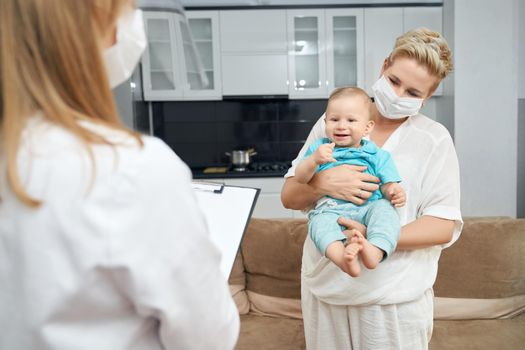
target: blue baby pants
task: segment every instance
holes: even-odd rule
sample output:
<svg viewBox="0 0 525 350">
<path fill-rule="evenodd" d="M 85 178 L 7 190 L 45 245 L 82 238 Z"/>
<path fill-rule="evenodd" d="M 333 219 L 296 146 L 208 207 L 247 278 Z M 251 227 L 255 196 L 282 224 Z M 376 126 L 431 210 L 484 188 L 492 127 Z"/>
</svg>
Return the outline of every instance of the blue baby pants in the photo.
<svg viewBox="0 0 525 350">
<path fill-rule="evenodd" d="M 337 223 L 338 217 L 345 217 L 362 223 L 367 226 L 367 240 L 372 244 L 385 252 L 385 258 L 391 254 L 395 249 L 399 239 L 401 227 L 398 214 L 390 202 L 385 199 L 381 199 L 368 202 L 360 206 L 347 202 L 342 203 L 332 199 L 330 199 L 317 208 L 310 211 L 308 215 L 309 221 L 309 234 L 311 239 L 322 254 L 325 255 L 326 249 L 329 244 L 335 241 L 346 241 L 346 237 L 342 232 L 345 228 Z"/>
</svg>

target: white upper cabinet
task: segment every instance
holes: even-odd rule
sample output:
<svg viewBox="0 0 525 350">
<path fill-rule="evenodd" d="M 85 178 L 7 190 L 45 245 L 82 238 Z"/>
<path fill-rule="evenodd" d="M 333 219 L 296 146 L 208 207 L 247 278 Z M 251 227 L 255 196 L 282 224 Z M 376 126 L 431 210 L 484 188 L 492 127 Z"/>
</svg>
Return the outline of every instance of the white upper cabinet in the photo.
<svg viewBox="0 0 525 350">
<path fill-rule="evenodd" d="M 142 59 L 143 67 L 144 96 L 145 100 L 175 100 L 222 99 L 219 81 L 220 81 L 218 37 L 218 13 L 208 12 L 188 14 L 189 21 L 187 23 L 181 15 L 175 13 L 153 12 L 144 12 L 145 27 L 148 39 L 148 47 Z M 193 32 L 198 36 L 197 40 L 192 40 Z"/>
<path fill-rule="evenodd" d="M 403 8 L 395 8 L 364 8 L 365 58 L 365 88 L 370 95 L 371 93 L 371 87 L 380 76 L 382 66 L 384 61 L 392 51 L 396 38 L 400 36 L 403 32 Z"/>
<path fill-rule="evenodd" d="M 288 91 L 287 78 L 288 73 L 287 64 L 287 51 L 286 18 L 284 10 L 225 10 L 220 12 L 221 63 L 222 71 L 222 93 L 226 96 L 251 95 L 286 95 Z"/>
<path fill-rule="evenodd" d="M 220 13 L 221 29 L 220 27 L 221 41 L 221 52 L 225 54 L 229 53 L 233 54 L 237 53 L 242 54 L 250 53 L 269 54 L 274 54 L 276 53 L 285 54 L 287 49 L 286 26 L 285 10 L 222 10 Z"/>
<path fill-rule="evenodd" d="M 186 16 L 195 47 L 195 51 L 191 50 L 185 50 L 187 71 L 186 71 L 188 84 L 184 94 L 185 99 L 205 99 L 209 100 L 222 98 L 221 83 L 221 72 L 219 40 L 219 16 L 218 11 L 187 11 Z M 188 67 L 191 63 L 200 62 L 190 55 L 196 51 L 200 60 L 201 67 L 195 66 Z"/>
<path fill-rule="evenodd" d="M 363 9 L 325 9 L 326 29 L 326 41 L 327 45 L 326 52 L 327 79 L 328 95 L 334 88 L 346 86 L 353 86 L 364 87 L 364 23 L 363 19 L 364 13 Z"/>
<path fill-rule="evenodd" d="M 310 10 L 307 9 L 303 10 L 287 10 L 288 39 L 289 98 L 322 98 L 327 95 L 325 39 L 325 25 L 324 10 L 314 9 Z"/>
<path fill-rule="evenodd" d="M 308 9 L 306 10 L 287 10 L 289 52 L 288 56 L 289 80 L 289 95 L 290 99 L 299 98 L 327 98 L 334 88 L 345 86 L 364 86 L 364 32 L 363 9 Z"/>
<path fill-rule="evenodd" d="M 148 45 L 142 58 L 143 67 L 142 71 L 143 75 L 144 93 L 145 100 L 169 100 L 182 98 L 183 94 L 181 60 L 178 55 L 180 45 L 180 40 L 176 33 L 177 20 L 172 13 L 148 12 L 144 12 L 143 16 L 148 40 Z"/>
</svg>

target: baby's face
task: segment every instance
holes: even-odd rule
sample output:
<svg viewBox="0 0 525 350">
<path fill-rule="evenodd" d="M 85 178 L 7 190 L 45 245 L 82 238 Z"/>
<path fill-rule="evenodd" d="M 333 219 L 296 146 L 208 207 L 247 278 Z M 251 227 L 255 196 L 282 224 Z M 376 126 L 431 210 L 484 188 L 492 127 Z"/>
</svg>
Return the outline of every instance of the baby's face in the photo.
<svg viewBox="0 0 525 350">
<path fill-rule="evenodd" d="M 326 112 L 326 116 L 325 120 L 327 137 L 339 147 L 359 147 L 362 138 L 369 134 L 373 126 L 373 122 L 369 120 L 370 116 L 368 105 L 361 96 L 342 96 L 329 102 Z"/>
</svg>

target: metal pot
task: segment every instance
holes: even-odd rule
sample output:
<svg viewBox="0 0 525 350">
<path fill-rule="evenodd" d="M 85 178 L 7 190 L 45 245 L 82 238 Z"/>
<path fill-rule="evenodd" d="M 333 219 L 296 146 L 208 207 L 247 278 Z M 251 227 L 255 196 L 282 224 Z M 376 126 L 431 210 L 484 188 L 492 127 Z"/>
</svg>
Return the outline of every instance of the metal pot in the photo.
<svg viewBox="0 0 525 350">
<path fill-rule="evenodd" d="M 256 153 L 252 147 L 251 149 L 245 150 L 234 150 L 230 152 L 226 152 L 225 154 L 230 157 L 230 160 L 233 166 L 234 170 L 240 171 L 244 171 L 251 161 L 251 156 L 258 154 Z"/>
</svg>

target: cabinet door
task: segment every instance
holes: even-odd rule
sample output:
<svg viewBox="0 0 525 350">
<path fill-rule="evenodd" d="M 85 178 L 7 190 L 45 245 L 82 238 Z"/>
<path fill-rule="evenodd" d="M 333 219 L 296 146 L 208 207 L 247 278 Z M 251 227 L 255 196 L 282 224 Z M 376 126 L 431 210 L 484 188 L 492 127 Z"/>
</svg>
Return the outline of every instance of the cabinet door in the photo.
<svg viewBox="0 0 525 350">
<path fill-rule="evenodd" d="M 269 54 L 285 54 L 287 47 L 286 24 L 286 16 L 284 10 L 221 10 L 220 18 L 221 52 L 231 54 L 237 53 L 242 54 L 254 53 Z"/>
<path fill-rule="evenodd" d="M 287 68 L 287 57 L 283 54 L 277 54 L 275 55 L 226 55 L 222 56 L 222 92 L 224 96 L 259 95 L 285 95 L 289 92 L 286 84 Z"/>
<path fill-rule="evenodd" d="M 365 43 L 365 89 L 371 94 L 371 87 L 380 76 L 381 68 L 384 61 L 392 51 L 396 38 L 403 33 L 403 8 L 364 8 L 365 19 L 364 23 Z"/>
<path fill-rule="evenodd" d="M 144 12 L 144 19 L 148 42 L 148 46 L 142 58 L 143 69 L 142 69 L 145 100 L 171 100 L 183 97 L 183 87 L 181 81 L 181 70 L 183 63 L 178 57 L 177 48 L 177 38 L 175 24 L 175 19 L 172 14 L 167 13 L 149 12 Z"/>
<path fill-rule="evenodd" d="M 432 30 L 437 32 L 442 33 L 442 7 L 408 7 L 404 9 L 404 26 L 403 31 L 405 32 L 409 30 L 414 29 L 421 27 L 425 27 Z M 438 96 L 442 95 L 443 91 L 442 84 L 440 84 L 434 94 L 434 96 Z"/>
<path fill-rule="evenodd" d="M 190 33 L 193 40 L 192 50 L 185 51 L 186 65 L 186 74 L 187 84 L 184 93 L 185 100 L 196 100 L 200 99 L 215 100 L 221 99 L 221 87 L 219 39 L 218 11 L 187 11 L 186 15 L 188 22 Z M 198 56 L 194 58 L 191 55 L 196 52 Z M 194 64 L 196 59 L 198 59 L 199 66 Z"/>
<path fill-rule="evenodd" d="M 363 9 L 325 9 L 327 44 L 326 55 L 327 59 L 328 93 L 330 93 L 334 88 L 346 86 L 353 86 L 364 87 L 364 44 Z"/>
<path fill-rule="evenodd" d="M 288 55 L 289 77 L 289 98 L 325 98 L 327 95 L 326 72 L 325 35 L 324 10 L 320 9 L 312 10 L 287 10 L 288 34 Z"/>
</svg>

